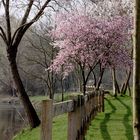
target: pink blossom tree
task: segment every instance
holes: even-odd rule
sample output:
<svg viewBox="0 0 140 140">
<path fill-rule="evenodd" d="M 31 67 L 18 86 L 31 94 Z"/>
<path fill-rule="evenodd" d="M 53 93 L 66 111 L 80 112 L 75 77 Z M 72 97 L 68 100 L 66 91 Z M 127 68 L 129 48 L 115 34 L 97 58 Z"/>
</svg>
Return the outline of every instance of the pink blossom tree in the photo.
<svg viewBox="0 0 140 140">
<path fill-rule="evenodd" d="M 104 69 L 110 62 L 110 65 L 114 63 L 116 61 L 122 60 L 121 57 L 122 56 L 119 52 L 128 41 L 130 39 L 130 35 L 128 31 L 130 25 L 129 22 L 128 18 L 124 17 L 115 17 L 111 19 L 113 20 L 101 19 L 102 18 L 97 19 L 89 16 L 90 15 L 84 14 L 73 13 L 69 14 L 62 14 L 60 15 L 56 18 L 57 22 L 56 28 L 53 30 L 51 34 L 55 41 L 54 45 L 59 48 L 59 50 L 58 54 L 54 60 L 53 61 L 53 65 L 51 65 L 49 69 L 53 70 L 57 73 L 61 72 L 62 65 L 63 67 L 63 73 L 62 73 L 64 77 L 68 75 L 69 73 L 75 69 L 77 65 L 80 69 L 83 80 L 83 94 L 87 93 L 86 92 L 86 85 L 89 77 L 91 73 L 94 69 L 100 62 L 101 66 L 101 69 Z"/>
</svg>

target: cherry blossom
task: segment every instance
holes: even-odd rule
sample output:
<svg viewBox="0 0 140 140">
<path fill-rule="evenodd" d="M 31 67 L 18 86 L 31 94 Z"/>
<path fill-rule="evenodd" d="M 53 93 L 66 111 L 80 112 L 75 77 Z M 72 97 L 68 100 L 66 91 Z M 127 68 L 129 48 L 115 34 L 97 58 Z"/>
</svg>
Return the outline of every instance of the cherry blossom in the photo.
<svg viewBox="0 0 140 140">
<path fill-rule="evenodd" d="M 74 70 L 77 65 L 80 67 L 84 77 L 84 80 L 86 83 L 91 72 L 94 68 L 99 62 L 101 63 L 102 67 L 112 66 L 116 65 L 117 66 L 127 64 L 128 62 L 129 57 L 128 48 L 126 47 L 128 43 L 131 38 L 131 23 L 129 18 L 125 16 L 123 17 L 119 16 L 115 16 L 111 19 L 104 19 L 99 18 L 99 19 L 91 17 L 92 16 L 82 13 L 84 14 L 73 13 L 69 13 L 67 14 L 63 14 L 58 16 L 56 23 L 56 28 L 52 30 L 51 34 L 53 39 L 54 40 L 55 40 L 54 44 L 59 50 L 58 54 L 57 55 L 49 69 L 53 70 L 57 73 L 61 72 L 62 65 L 63 67 L 63 71 L 64 77 L 68 75 L 68 73 L 69 73 Z M 64 18 L 59 18 L 62 16 Z M 86 74 L 87 72 L 87 76 L 85 76 Z"/>
</svg>

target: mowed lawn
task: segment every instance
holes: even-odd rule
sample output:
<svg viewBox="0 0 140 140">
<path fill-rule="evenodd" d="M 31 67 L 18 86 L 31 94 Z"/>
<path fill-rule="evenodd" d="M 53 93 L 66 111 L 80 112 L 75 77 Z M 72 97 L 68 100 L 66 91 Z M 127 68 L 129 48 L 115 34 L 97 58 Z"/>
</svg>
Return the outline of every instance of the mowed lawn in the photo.
<svg viewBox="0 0 140 140">
<path fill-rule="evenodd" d="M 133 139 L 132 134 L 132 117 L 131 102 L 131 98 L 126 96 L 127 97 L 121 97 L 115 98 L 110 96 L 106 96 L 108 97 L 105 97 L 105 112 L 103 113 L 99 113 L 94 119 L 91 123 L 91 124 L 88 131 L 87 132 L 86 136 L 86 140 L 131 140 Z M 67 140 L 67 116 L 68 115 L 64 114 L 53 119 L 53 140 Z M 40 128 L 37 128 L 31 131 L 27 130 L 21 132 L 14 140 L 39 140 L 40 138 Z"/>
<path fill-rule="evenodd" d="M 98 114 L 93 121 L 92 121 L 88 131 L 87 130 L 86 140 L 131 140 L 133 139 L 132 128 L 132 107 L 131 102 L 132 104 L 132 99 L 129 97 L 123 97 L 113 98 L 115 97 L 107 96 L 109 97 L 105 98 L 105 112 L 103 113 Z"/>
</svg>

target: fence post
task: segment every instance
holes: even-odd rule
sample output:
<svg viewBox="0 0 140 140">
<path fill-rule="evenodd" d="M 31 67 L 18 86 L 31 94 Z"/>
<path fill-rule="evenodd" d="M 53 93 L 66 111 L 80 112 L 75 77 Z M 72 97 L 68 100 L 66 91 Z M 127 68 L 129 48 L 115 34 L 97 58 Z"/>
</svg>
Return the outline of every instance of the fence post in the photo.
<svg viewBox="0 0 140 140">
<path fill-rule="evenodd" d="M 42 105 L 41 120 L 41 140 L 52 140 L 52 122 L 53 114 L 52 116 L 53 110 L 53 101 L 51 100 L 44 100 L 42 101 Z"/>
<path fill-rule="evenodd" d="M 85 138 L 83 137 L 85 136 L 81 135 L 82 129 L 81 131 L 83 122 L 82 117 L 84 114 L 83 98 L 84 97 L 80 95 L 79 97 L 78 95 L 78 99 L 77 101 L 73 101 L 75 102 L 74 111 L 68 113 L 68 140 L 82 140 Z"/>
</svg>

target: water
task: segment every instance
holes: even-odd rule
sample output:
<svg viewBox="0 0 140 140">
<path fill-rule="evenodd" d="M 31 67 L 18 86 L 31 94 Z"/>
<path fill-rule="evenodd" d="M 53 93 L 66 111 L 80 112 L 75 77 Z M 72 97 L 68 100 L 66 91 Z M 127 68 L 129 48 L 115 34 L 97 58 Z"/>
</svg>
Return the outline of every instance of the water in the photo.
<svg viewBox="0 0 140 140">
<path fill-rule="evenodd" d="M 0 103 L 0 140 L 11 140 L 14 135 L 22 128 L 23 128 L 24 125 L 25 127 L 26 122 L 24 120 L 24 115 L 23 108 L 21 106 L 17 105 L 10 104 L 6 103 Z"/>
</svg>

